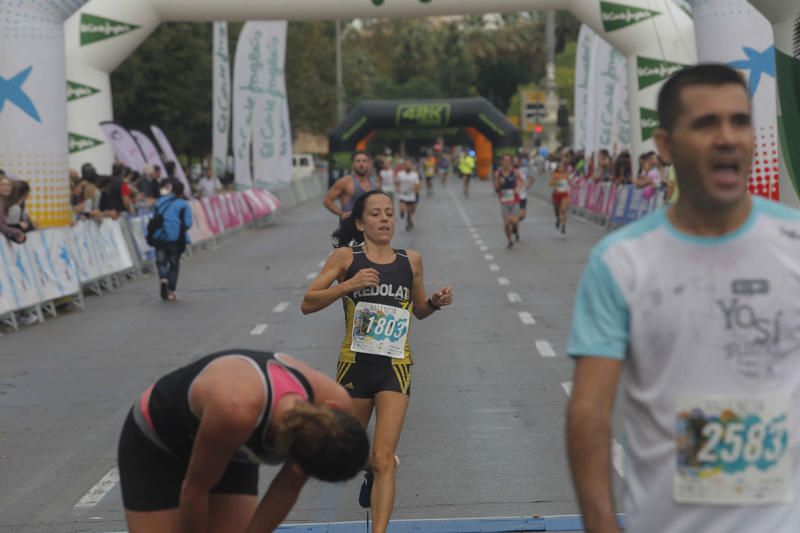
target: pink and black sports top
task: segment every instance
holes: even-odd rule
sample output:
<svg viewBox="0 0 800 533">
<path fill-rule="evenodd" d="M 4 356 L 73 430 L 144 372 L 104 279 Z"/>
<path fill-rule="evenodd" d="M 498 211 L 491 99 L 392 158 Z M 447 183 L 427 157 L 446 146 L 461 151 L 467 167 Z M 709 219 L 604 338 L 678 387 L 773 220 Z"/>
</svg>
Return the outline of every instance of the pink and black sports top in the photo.
<svg viewBox="0 0 800 533">
<path fill-rule="evenodd" d="M 211 362 L 223 357 L 235 357 L 250 362 L 263 378 L 265 390 L 265 403 L 257 424 L 247 441 L 236 453 L 233 460 L 255 463 L 280 464 L 288 458 L 280 451 L 275 449 L 267 434 L 270 421 L 277 402 L 287 393 L 297 394 L 309 402 L 313 402 L 313 390 L 303 374 L 283 361 L 280 354 L 247 350 L 229 350 L 205 356 L 164 376 L 144 392 L 133 409 L 135 422 L 149 440 L 164 451 L 178 457 L 189 459 L 200 421 L 192 411 L 189 402 L 190 389 L 195 380 Z"/>
</svg>

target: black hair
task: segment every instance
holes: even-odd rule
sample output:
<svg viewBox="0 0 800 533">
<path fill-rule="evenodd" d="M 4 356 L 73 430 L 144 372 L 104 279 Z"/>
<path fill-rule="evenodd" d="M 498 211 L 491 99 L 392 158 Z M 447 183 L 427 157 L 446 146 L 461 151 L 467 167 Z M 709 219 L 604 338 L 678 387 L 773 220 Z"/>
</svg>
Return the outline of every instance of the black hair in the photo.
<svg viewBox="0 0 800 533">
<path fill-rule="evenodd" d="M 170 160 L 164 163 L 164 168 L 166 173 L 168 177 L 173 177 L 175 174 L 176 165 L 174 161 Z"/>
<path fill-rule="evenodd" d="M 365 467 L 369 455 L 370 443 L 364 428 L 353 416 L 340 411 L 300 404 L 287 414 L 283 423 L 285 429 L 283 438 L 286 440 L 279 445 L 287 451 L 290 458 L 308 475 L 321 480 L 331 482 L 345 481 L 354 477 Z"/>
<path fill-rule="evenodd" d="M 367 151 L 363 150 L 357 150 L 352 154 L 351 158 L 351 162 L 354 162 L 355 158 L 359 155 L 364 155 L 368 158 L 370 158 L 370 155 Z"/>
<path fill-rule="evenodd" d="M 168 178 L 171 184 L 171 190 L 173 195 L 180 198 L 184 196 L 183 195 L 185 190 L 184 184 L 179 180 L 175 178 Z"/>
<path fill-rule="evenodd" d="M 361 196 L 357 199 L 349 216 L 341 218 L 338 229 L 332 234 L 334 248 L 339 248 L 349 246 L 351 242 L 363 242 L 363 233 L 356 228 L 356 220 L 363 220 L 364 211 L 368 198 L 375 195 L 382 194 L 388 197 L 385 193 L 379 190 L 371 190 Z"/>
<path fill-rule="evenodd" d="M 122 176 L 124 171 L 125 167 L 122 163 L 118 162 L 116 162 L 112 164 L 112 176 L 117 177 L 118 177 Z"/>
<path fill-rule="evenodd" d="M 741 74 L 733 68 L 720 64 L 700 64 L 682 69 L 671 76 L 662 87 L 658 96 L 658 113 L 659 127 L 671 133 L 681 112 L 681 93 L 683 89 L 690 86 L 703 85 L 721 86 L 722 85 L 733 84 L 741 86 L 749 96 L 749 91 L 747 83 Z"/>
</svg>

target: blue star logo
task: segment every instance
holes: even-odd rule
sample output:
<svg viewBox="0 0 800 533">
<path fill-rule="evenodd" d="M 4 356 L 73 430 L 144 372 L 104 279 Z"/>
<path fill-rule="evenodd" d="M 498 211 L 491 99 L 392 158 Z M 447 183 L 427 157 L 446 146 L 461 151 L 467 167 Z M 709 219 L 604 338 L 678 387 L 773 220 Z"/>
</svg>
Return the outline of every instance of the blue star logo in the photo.
<svg viewBox="0 0 800 533">
<path fill-rule="evenodd" d="M 751 99 L 757 91 L 762 74 L 775 78 L 775 49 L 774 45 L 761 52 L 749 47 L 743 47 L 743 51 L 747 58 L 743 60 L 738 60 L 727 63 L 727 66 L 742 70 L 749 70 L 750 72 L 748 83 L 750 90 Z"/>
<path fill-rule="evenodd" d="M 38 122 L 42 122 L 33 102 L 22 89 L 22 85 L 24 84 L 32 70 L 32 64 L 8 80 L 0 75 L 0 111 L 2 111 L 6 101 L 10 101 L 32 118 Z"/>
</svg>

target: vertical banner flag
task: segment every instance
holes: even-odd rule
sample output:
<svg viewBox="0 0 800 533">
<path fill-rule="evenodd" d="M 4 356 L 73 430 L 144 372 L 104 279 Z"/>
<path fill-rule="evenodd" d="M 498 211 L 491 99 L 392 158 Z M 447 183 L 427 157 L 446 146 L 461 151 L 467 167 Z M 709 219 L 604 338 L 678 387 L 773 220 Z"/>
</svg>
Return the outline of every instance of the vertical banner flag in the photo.
<svg viewBox="0 0 800 533">
<path fill-rule="evenodd" d="M 613 49 L 607 42 L 597 35 L 592 43 L 591 59 L 588 88 L 589 94 L 589 99 L 586 154 L 587 158 L 599 148 L 604 148 L 600 144 L 601 137 L 604 137 L 606 129 L 603 123 L 603 110 L 607 97 L 606 91 L 608 83 L 605 75 L 607 71 Z M 610 137 L 611 124 L 607 127 Z"/>
<path fill-rule="evenodd" d="M 626 82 L 627 75 L 626 68 L 627 63 L 624 56 L 615 49 L 606 43 L 602 48 L 602 54 L 599 58 L 599 66 L 598 90 L 596 94 L 597 101 L 595 126 L 596 130 L 596 141 L 595 145 L 597 149 L 605 149 L 613 153 L 616 149 L 614 135 L 616 129 L 617 113 L 615 106 L 617 99 L 615 95 L 619 86 Z"/>
<path fill-rule="evenodd" d="M 230 63 L 229 56 L 227 22 L 213 22 L 213 39 L 212 74 L 213 78 L 212 149 L 214 174 L 219 177 L 224 174 L 227 165 L 228 143 L 230 126 L 231 96 Z"/>
<path fill-rule="evenodd" d="M 745 0 L 695 0 L 693 10 L 698 58 L 702 62 L 719 62 L 742 71 L 748 81 L 753 108 L 754 126 L 756 133 L 756 142 L 749 185 L 750 192 L 776 200 L 780 199 L 779 182 L 780 178 L 779 165 L 775 65 L 775 51 L 772 28 L 768 20 Z"/>
<path fill-rule="evenodd" d="M 161 149 L 161 151 L 167 161 L 173 161 L 175 164 L 175 173 L 177 178 L 183 183 L 185 190 L 185 195 L 190 198 L 193 197 L 191 187 L 180 163 L 178 160 L 170 143 L 163 131 L 157 126 L 151 124 L 151 131 Z"/>
<path fill-rule="evenodd" d="M 263 22 L 246 22 L 240 32 L 235 53 L 233 77 L 233 119 L 232 148 L 234 159 L 235 184 L 241 188 L 249 188 L 253 186 L 251 163 L 251 145 L 254 113 L 262 84 L 264 67 L 261 55 L 262 45 L 264 37 Z"/>
<path fill-rule="evenodd" d="M 128 130 L 113 122 L 107 121 L 100 124 L 102 130 L 113 150 L 116 158 L 127 166 L 139 172 L 142 172 L 146 162 L 141 150 L 135 139 Z"/>
<path fill-rule="evenodd" d="M 257 183 L 288 183 L 291 179 L 291 171 L 292 139 L 284 73 L 286 45 L 287 21 L 282 21 L 262 22 L 264 35 L 262 41 L 261 56 L 264 62 L 263 83 L 257 101 L 253 131 L 253 168 L 254 178 Z"/>
<path fill-rule="evenodd" d="M 164 171 L 164 165 L 157 149 L 150 139 L 146 134 L 137 130 L 130 130 L 131 134 L 138 145 L 145 158 L 145 159 L 148 164 L 157 165 Z"/>
<path fill-rule="evenodd" d="M 592 42 L 597 36 L 589 26 L 582 24 L 579 31 L 576 52 L 574 101 L 574 121 L 573 150 L 584 150 L 587 146 L 589 99 L 589 80 L 591 65 L 591 58 Z"/>
<path fill-rule="evenodd" d="M 615 117 L 614 124 L 613 140 L 616 154 L 626 150 L 630 151 L 631 142 L 630 133 L 629 87 L 627 61 L 623 56 L 621 64 L 620 79 L 615 89 L 614 100 Z"/>
</svg>

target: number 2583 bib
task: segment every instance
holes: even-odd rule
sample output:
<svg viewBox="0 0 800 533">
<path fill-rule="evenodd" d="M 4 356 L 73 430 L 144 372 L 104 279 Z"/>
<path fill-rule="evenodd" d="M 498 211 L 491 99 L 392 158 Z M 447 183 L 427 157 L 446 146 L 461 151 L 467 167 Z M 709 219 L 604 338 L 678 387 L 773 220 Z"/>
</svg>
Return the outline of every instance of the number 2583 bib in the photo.
<svg viewBox="0 0 800 533">
<path fill-rule="evenodd" d="M 405 348 L 410 318 L 410 314 L 408 310 L 397 307 L 362 301 L 358 303 L 355 309 L 353 324 L 351 349 L 355 352 L 367 353 L 401 359 L 405 358 Z"/>
<path fill-rule="evenodd" d="M 676 466 L 673 485 L 673 496 L 677 503 L 734 505 L 784 503 L 792 500 L 792 457 L 789 450 L 790 396 L 777 394 L 745 397 L 729 396 L 683 396 L 676 399 Z"/>
</svg>

